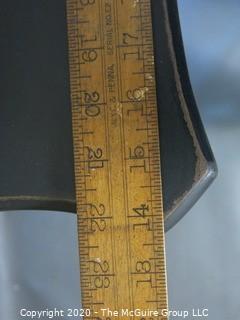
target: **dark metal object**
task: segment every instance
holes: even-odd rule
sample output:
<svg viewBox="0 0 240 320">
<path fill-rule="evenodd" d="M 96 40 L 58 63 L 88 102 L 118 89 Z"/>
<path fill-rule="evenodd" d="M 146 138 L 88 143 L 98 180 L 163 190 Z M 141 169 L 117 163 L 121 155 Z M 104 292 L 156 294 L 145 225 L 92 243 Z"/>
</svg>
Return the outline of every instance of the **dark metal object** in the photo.
<svg viewBox="0 0 240 320">
<path fill-rule="evenodd" d="M 1 65 L 0 86 L 0 210 L 33 209 L 55 210 L 75 212 L 75 202 L 72 145 L 68 68 L 65 0 L 27 0 L 23 1 L 15 0 L 9 2 L 0 0 L 0 37 L 1 41 L 0 60 Z M 161 145 L 162 172 L 166 230 L 175 224 L 189 209 L 193 205 L 216 176 L 216 165 L 203 128 L 194 100 L 188 76 L 182 43 L 176 1 L 172 0 L 152 0 L 154 37 Z"/>
</svg>

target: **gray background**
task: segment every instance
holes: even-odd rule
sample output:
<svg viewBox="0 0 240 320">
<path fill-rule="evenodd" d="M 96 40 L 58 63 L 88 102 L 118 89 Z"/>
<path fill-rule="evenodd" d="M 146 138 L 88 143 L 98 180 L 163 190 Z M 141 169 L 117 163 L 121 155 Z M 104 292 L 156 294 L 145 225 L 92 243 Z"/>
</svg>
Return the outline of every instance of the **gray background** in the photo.
<svg viewBox="0 0 240 320">
<path fill-rule="evenodd" d="M 182 221 L 167 234 L 167 248 L 170 306 L 176 308 L 209 307 L 209 319 L 214 320 L 220 319 L 229 320 L 235 320 L 240 318 L 240 195 L 240 73 L 240 2 L 232 0 L 179 0 L 179 7 L 186 53 L 191 80 L 195 95 L 219 168 L 219 175 L 217 179 L 207 192 Z"/>
<path fill-rule="evenodd" d="M 188 65 L 195 96 L 219 167 L 219 177 L 207 192 L 182 221 L 169 232 L 166 237 L 170 309 L 189 309 L 201 307 L 209 308 L 209 320 L 235 320 L 240 318 L 240 208 L 239 202 L 240 158 L 239 145 L 240 131 L 240 2 L 236 0 L 179 0 L 179 7 Z M 18 320 L 17 310 L 22 307 L 39 309 L 55 307 L 61 308 L 78 306 L 80 299 L 76 228 L 76 216 L 62 213 L 55 214 L 46 212 L 39 214 L 28 212 L 0 213 L 0 319 Z"/>
</svg>

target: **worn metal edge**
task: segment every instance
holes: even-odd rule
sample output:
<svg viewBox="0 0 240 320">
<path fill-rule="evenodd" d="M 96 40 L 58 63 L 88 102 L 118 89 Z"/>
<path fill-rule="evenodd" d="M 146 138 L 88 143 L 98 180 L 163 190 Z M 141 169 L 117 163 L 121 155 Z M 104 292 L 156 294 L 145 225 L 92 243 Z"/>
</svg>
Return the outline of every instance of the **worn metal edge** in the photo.
<svg viewBox="0 0 240 320">
<path fill-rule="evenodd" d="M 165 15 L 169 49 L 171 53 L 172 64 L 173 64 L 175 80 L 181 106 L 186 123 L 193 140 L 194 145 L 197 158 L 197 162 L 193 184 L 190 189 L 183 193 L 180 199 L 175 200 L 171 209 L 165 215 L 165 231 L 167 231 L 175 225 L 193 206 L 210 185 L 216 177 L 218 172 L 217 165 L 207 138 L 200 115 L 198 111 L 192 89 L 188 72 L 179 18 L 176 0 L 169 1 L 164 0 L 163 4 Z"/>
</svg>

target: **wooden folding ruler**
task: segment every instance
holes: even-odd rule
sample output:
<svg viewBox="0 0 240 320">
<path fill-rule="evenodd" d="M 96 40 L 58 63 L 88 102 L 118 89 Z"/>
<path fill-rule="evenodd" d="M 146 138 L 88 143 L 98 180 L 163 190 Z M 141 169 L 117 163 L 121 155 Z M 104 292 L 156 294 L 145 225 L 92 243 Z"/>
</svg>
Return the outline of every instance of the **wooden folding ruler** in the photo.
<svg viewBox="0 0 240 320">
<path fill-rule="evenodd" d="M 74 148 L 79 250 L 82 299 L 82 304 L 85 311 L 85 318 L 100 319 L 113 319 L 104 309 L 119 312 L 117 318 L 126 319 L 168 319 L 162 311 L 167 309 L 166 271 L 165 264 L 164 233 L 158 123 L 151 11 L 151 0 L 67 0 L 67 13 L 69 44 L 69 54 L 71 99 Z M 138 318 L 137 311 L 156 311 L 155 315 L 148 313 Z"/>
</svg>

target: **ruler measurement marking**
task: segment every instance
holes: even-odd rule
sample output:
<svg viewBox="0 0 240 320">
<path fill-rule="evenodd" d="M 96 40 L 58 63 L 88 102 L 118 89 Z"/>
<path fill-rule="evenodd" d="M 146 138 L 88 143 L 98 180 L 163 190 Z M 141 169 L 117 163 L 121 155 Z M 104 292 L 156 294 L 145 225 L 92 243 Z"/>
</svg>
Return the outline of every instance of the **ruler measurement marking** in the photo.
<svg viewBox="0 0 240 320">
<path fill-rule="evenodd" d="M 142 23 L 141 24 L 141 30 L 142 42 L 144 41 L 143 39 L 144 37 L 143 32 L 144 34 L 143 28 L 144 30 L 143 25 L 143 19 L 141 7 L 141 2 L 140 5 L 140 19 Z M 143 70 L 145 70 L 145 62 L 143 59 Z M 149 142 L 149 139 L 148 130 L 147 131 L 147 139 Z M 151 177 L 151 173 L 150 176 L 150 185 L 152 184 Z M 144 86 L 145 84 L 145 72 L 144 74 Z M 148 155 L 149 153 L 149 146 L 147 144 L 148 151 Z M 148 127 L 148 122 L 146 125 L 148 129 Z M 152 193 L 150 196 L 152 200 Z M 145 97 L 145 99 L 147 95 L 148 97 L 147 92 Z M 151 170 L 150 167 L 149 169 Z"/>
<path fill-rule="evenodd" d="M 153 192 L 152 190 L 151 194 L 151 198 L 152 200 L 155 194 L 157 195 L 160 194 L 161 202 L 162 204 L 162 196 L 161 192 Z M 150 46 L 151 48 L 152 38 L 152 30 L 151 32 L 151 36 L 149 36 Z M 163 229 L 162 222 L 163 224 L 163 218 L 160 224 L 160 229 L 164 230 Z M 155 236 L 155 232 L 153 230 L 153 240 L 157 240 Z M 148 141 L 151 140 L 151 136 L 150 136 L 149 132 L 147 132 L 148 136 Z M 152 180 L 152 176 L 150 173 L 150 178 L 151 182 L 150 185 L 152 185 L 153 184 Z M 158 148 L 159 151 L 159 142 L 157 142 L 155 148 Z M 153 46 L 150 50 L 152 55 L 153 55 Z M 154 95 L 155 103 L 156 105 L 156 92 Z M 161 179 L 161 172 L 159 172 L 159 179 Z M 158 113 L 155 111 L 158 111 L 155 108 L 153 112 Z M 144 60 L 144 70 L 145 68 L 145 58 Z M 155 78 L 155 74 L 153 72 L 153 78 Z M 146 77 L 144 74 L 144 79 L 146 82 Z M 149 149 L 150 149 L 148 144 L 148 152 L 150 153 Z M 151 12 L 151 9 L 149 5 L 149 11 Z M 158 307 L 160 301 L 158 301 L 157 304 Z M 155 272 L 156 270 L 156 262 L 155 264 Z M 164 277 L 164 283 L 166 287 L 165 281 L 165 279 Z M 156 289 L 156 293 L 158 293 L 157 287 Z M 161 303 L 160 302 L 161 307 L 163 308 L 165 307 L 161 305 Z M 149 126 L 149 124 L 147 121 L 147 126 Z M 156 124 L 156 129 L 157 127 L 157 122 Z M 158 156 L 158 161 L 160 160 Z M 149 16 L 151 17 L 151 13 L 150 14 Z M 159 213 L 162 214 L 162 211 Z M 147 30 L 146 33 L 148 33 Z M 153 56 L 152 59 L 154 59 Z M 146 37 L 145 40 L 146 42 Z M 151 56 L 150 59 L 151 61 Z M 151 163 L 150 166 L 151 168 Z M 164 235 L 163 238 L 164 240 Z M 142 38 L 144 38 L 143 36 Z M 148 58 L 149 60 L 149 57 Z M 148 92 L 147 93 L 148 95 Z M 158 132 L 157 133 L 158 135 Z M 159 185 L 160 187 L 160 184 Z M 156 282 L 156 279 L 155 280 Z"/>
<path fill-rule="evenodd" d="M 131 269 L 132 263 L 132 254 L 130 236 L 130 224 L 127 223 L 128 219 L 129 204 L 128 193 L 128 178 L 126 174 L 127 170 L 126 161 L 126 157 L 125 144 L 122 140 L 123 152 L 123 156 L 122 160 L 124 165 L 124 170 L 125 192 L 125 201 L 126 203 L 125 208 L 126 206 L 125 213 L 125 222 L 127 226 L 128 230 L 128 249 L 130 254 L 129 259 L 129 269 Z M 121 70 L 122 70 L 120 50 L 119 49 L 125 47 L 123 46 L 118 45 L 116 49 L 117 53 L 118 64 L 119 84 L 118 88 L 119 100 L 123 100 L 123 93 L 122 82 L 123 84 L 122 74 Z M 133 293 L 133 280 L 130 273 L 128 275 L 131 286 L 130 290 L 131 294 L 131 299 L 130 304 L 132 308 L 131 309 L 135 308 Z M 115 14 L 117 22 L 116 29 L 117 27 L 117 42 L 120 43 L 120 39 L 118 18 L 117 12 L 119 11 L 118 6 L 118 1 L 116 1 L 116 9 Z M 123 137 L 123 138 L 125 142 L 125 133 L 124 114 L 124 110 L 123 110 L 121 126 L 122 127 Z M 130 46 L 125 46 L 128 47 Z M 135 320 L 135 315 L 134 318 Z"/>
<path fill-rule="evenodd" d="M 75 136 L 74 133 L 74 129 L 76 133 L 76 126 L 73 125 L 73 133 L 75 152 L 75 158 L 76 156 L 76 152 L 80 146 L 80 148 L 83 146 L 79 145 L 79 141 L 75 133 Z M 80 251 L 79 249 L 80 268 L 81 268 L 83 257 L 83 256 L 85 253 Z M 76 113 L 72 112 L 73 124 L 76 120 L 78 122 L 76 118 Z M 80 280 L 81 286 L 84 286 L 84 279 L 83 276 Z M 77 216 L 77 224 L 81 223 L 80 222 L 79 217 L 79 213 Z M 84 147 L 84 145 L 83 136 L 82 138 L 80 133 L 81 142 L 83 145 Z M 79 241 L 80 246 L 82 241 L 82 239 L 78 237 Z M 75 183 L 80 183 L 79 187 L 81 188 L 81 183 L 82 182 L 78 181 Z M 85 241 L 88 243 L 88 239 L 86 236 L 84 240 Z M 71 83 L 72 87 L 76 87 L 74 86 L 74 82 Z M 75 41 L 70 38 L 69 40 L 71 45 L 71 40 L 73 41 Z M 70 1 L 66 3 L 68 4 L 72 3 Z M 79 199 L 79 204 L 81 203 L 81 199 Z M 70 57 L 72 53 L 70 50 Z M 78 27 L 77 29 L 77 35 L 78 33 Z M 79 57 L 79 51 L 78 53 L 78 59 Z M 81 110 L 80 112 L 80 117 L 81 115 Z M 83 197 L 86 198 L 86 195 Z M 82 156 L 84 157 L 84 153 Z M 71 26 L 71 23 L 70 24 Z M 88 256 L 88 253 L 87 254 Z"/>
</svg>

